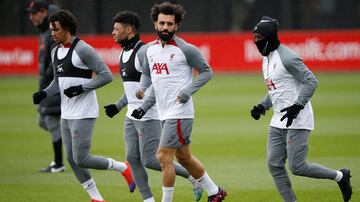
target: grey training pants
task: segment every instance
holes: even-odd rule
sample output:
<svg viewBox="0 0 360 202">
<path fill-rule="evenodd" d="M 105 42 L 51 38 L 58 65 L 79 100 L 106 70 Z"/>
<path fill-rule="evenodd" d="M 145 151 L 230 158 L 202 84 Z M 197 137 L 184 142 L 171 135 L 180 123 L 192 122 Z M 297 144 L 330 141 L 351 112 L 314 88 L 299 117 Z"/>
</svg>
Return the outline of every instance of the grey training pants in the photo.
<svg viewBox="0 0 360 202">
<path fill-rule="evenodd" d="M 125 134 L 124 134 L 126 150 L 126 158 L 130 165 L 134 180 L 143 198 L 146 199 L 152 197 L 153 195 L 149 186 L 148 181 L 148 176 L 145 167 L 154 170 L 161 171 L 161 167 L 156 157 L 156 153 L 159 145 L 161 132 L 161 125 L 159 120 L 153 120 L 141 121 L 129 119 L 128 117 L 125 117 Z M 175 169 L 176 174 L 181 176 L 185 178 L 189 177 L 187 170 L 177 163 L 174 163 Z"/>
<path fill-rule="evenodd" d="M 88 118 L 86 119 L 76 119 L 72 120 L 68 119 L 61 119 L 61 126 L 62 138 L 64 147 L 67 157 L 67 159 L 74 173 L 78 180 L 82 184 L 92 178 L 88 169 L 89 168 L 101 170 L 107 170 L 109 162 L 106 157 L 96 156 L 92 156 L 90 153 L 91 144 L 93 128 L 95 123 L 96 118 Z"/>
<path fill-rule="evenodd" d="M 321 179 L 335 179 L 336 175 L 336 171 L 325 167 L 321 165 L 307 162 L 306 158 L 308 151 L 308 140 L 310 132 L 309 130 L 301 129 L 283 129 L 272 127 L 270 127 L 268 136 L 267 153 L 267 160 L 269 169 L 275 184 L 284 201 L 288 202 L 292 202 L 296 201 L 296 197 L 292 189 L 289 177 L 285 168 L 286 158 L 288 159 L 289 170 L 295 175 Z"/>
</svg>

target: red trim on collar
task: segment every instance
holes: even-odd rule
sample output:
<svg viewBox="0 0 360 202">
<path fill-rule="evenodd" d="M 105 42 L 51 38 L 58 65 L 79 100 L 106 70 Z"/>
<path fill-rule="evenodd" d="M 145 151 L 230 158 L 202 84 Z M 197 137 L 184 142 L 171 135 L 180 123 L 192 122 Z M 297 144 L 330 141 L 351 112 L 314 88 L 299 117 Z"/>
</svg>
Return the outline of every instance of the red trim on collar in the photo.
<svg viewBox="0 0 360 202">
<path fill-rule="evenodd" d="M 177 46 L 177 44 L 175 40 L 174 39 L 170 39 L 165 45 L 172 45 Z M 161 46 L 160 39 L 158 38 L 155 44 L 160 44 Z"/>
<path fill-rule="evenodd" d="M 177 46 L 177 44 L 175 40 L 173 39 L 172 39 L 168 41 L 167 44 L 168 45 L 172 45 Z"/>
<path fill-rule="evenodd" d="M 64 48 L 70 48 L 71 47 L 71 43 L 69 42 L 70 43 L 66 43 L 64 46 Z"/>
</svg>

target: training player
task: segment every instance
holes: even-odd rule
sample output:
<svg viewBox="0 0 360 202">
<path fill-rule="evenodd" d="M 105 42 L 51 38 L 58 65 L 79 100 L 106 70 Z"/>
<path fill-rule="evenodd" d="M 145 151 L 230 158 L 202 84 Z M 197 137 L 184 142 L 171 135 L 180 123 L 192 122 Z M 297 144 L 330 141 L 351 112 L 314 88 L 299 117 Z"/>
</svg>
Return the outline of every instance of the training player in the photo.
<svg viewBox="0 0 360 202">
<path fill-rule="evenodd" d="M 226 197 L 227 193 L 216 185 L 208 175 L 200 161 L 196 157 L 192 155 L 190 149 L 191 137 L 194 115 L 194 111 L 193 102 L 191 96 L 211 79 L 212 75 L 212 71 L 209 65 L 197 48 L 174 35 L 183 19 L 185 12 L 181 5 L 164 2 L 153 6 L 151 10 L 151 16 L 158 35 L 158 39 L 148 45 L 145 53 L 145 57 L 143 75 L 149 81 L 151 77 L 152 86 L 149 93 L 145 95 L 145 102 L 137 109 L 133 111 L 132 116 L 139 119 L 148 111 L 155 102 L 155 97 L 159 117 L 162 122 L 162 131 L 159 149 L 157 152 L 157 157 L 160 162 L 162 170 L 163 191 L 162 202 L 171 202 L 173 195 L 175 178 L 174 159 L 175 155 L 178 162 L 187 169 L 190 174 L 199 182 L 208 193 L 208 201 L 215 202 L 221 201 Z M 197 79 L 193 82 L 193 68 L 199 72 Z"/>
<path fill-rule="evenodd" d="M 75 36 L 77 29 L 77 21 L 73 14 L 65 10 L 59 10 L 50 15 L 49 19 L 51 32 L 53 38 L 59 45 L 52 50 L 52 58 L 55 74 L 54 80 L 47 88 L 38 92 L 33 94 L 33 100 L 36 105 L 43 99 L 60 92 L 61 98 L 61 128 L 64 147 L 67 155 L 67 159 L 75 175 L 91 198 L 92 202 L 99 202 L 104 201 L 96 186 L 95 182 L 89 173 L 89 168 L 101 170 L 115 170 L 121 172 L 127 180 L 131 192 L 135 190 L 135 185 L 132 179 L 130 169 L 128 164 L 116 161 L 110 158 L 106 158 L 101 156 L 94 156 L 90 154 L 92 134 L 95 121 L 98 116 L 98 104 L 95 89 L 99 88 L 112 81 L 112 75 L 108 67 L 91 46 L 86 43 Z M 96 73 L 96 77 L 92 78 L 92 73 Z"/>
<path fill-rule="evenodd" d="M 161 167 L 156 157 L 156 152 L 160 141 L 161 127 L 157 112 L 155 107 L 151 108 L 146 115 L 140 121 L 131 116 L 132 111 L 140 106 L 143 101 L 135 96 L 136 91 L 140 88 L 139 82 L 142 70 L 141 64 L 143 61 L 145 48 L 144 43 L 140 40 L 140 36 L 137 32 L 140 25 L 140 18 L 138 14 L 130 11 L 122 11 L 113 18 L 114 24 L 114 28 L 112 34 L 115 41 L 121 45 L 123 49 L 119 58 L 119 72 L 123 81 L 124 93 L 120 98 L 117 103 L 108 105 L 104 107 L 107 115 L 111 118 L 117 114 L 123 108 L 127 106 L 127 112 L 125 118 L 125 131 L 124 131 L 126 151 L 126 160 L 130 163 L 133 176 L 136 184 L 142 196 L 144 202 L 151 202 L 155 201 L 148 182 L 148 175 L 144 167 L 160 171 Z M 192 178 L 186 170 L 180 164 L 175 164 L 175 170 L 177 174 L 186 178 L 193 183 L 193 187 L 194 197 L 196 201 L 200 200 L 202 193 L 201 187 L 194 178 Z"/>
<path fill-rule="evenodd" d="M 268 93 L 258 105 L 253 107 L 251 111 L 251 115 L 254 119 L 258 120 L 269 108 L 273 108 L 274 113 L 270 123 L 270 127 L 268 136 L 267 155 L 268 167 L 278 190 L 284 201 L 289 202 L 296 202 L 296 197 L 292 188 L 291 183 L 285 168 L 285 163 L 287 158 L 290 171 L 295 175 L 321 179 L 328 179 L 335 180 L 338 184 L 341 190 L 344 201 L 349 201 L 352 194 L 352 188 L 350 182 L 350 169 L 333 170 L 318 164 L 306 162 L 306 158 L 308 150 L 308 140 L 310 131 L 314 129 L 314 121 L 313 112 L 310 100 L 318 84 L 317 80 L 313 73 L 309 70 L 298 55 L 286 47 L 281 45 L 277 35 L 278 27 L 278 20 L 265 16 L 256 25 L 253 31 L 254 37 L 254 41 L 261 55 L 264 56 L 262 66 L 264 79 L 268 89 Z"/>
</svg>

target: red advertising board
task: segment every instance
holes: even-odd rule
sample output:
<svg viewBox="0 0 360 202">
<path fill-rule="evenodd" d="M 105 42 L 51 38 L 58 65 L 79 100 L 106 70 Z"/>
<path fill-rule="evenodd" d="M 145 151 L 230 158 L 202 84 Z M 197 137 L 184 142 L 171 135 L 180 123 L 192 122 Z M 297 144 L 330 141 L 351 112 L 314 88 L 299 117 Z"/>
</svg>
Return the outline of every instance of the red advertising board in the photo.
<svg viewBox="0 0 360 202">
<path fill-rule="evenodd" d="M 314 71 L 360 71 L 360 29 L 353 30 L 331 31 L 283 31 L 279 33 L 280 40 L 284 45 L 289 47 L 299 54 L 303 59 L 308 67 Z M 183 38 L 188 42 L 196 45 L 207 59 L 215 72 L 225 72 L 260 71 L 261 57 L 257 50 L 250 32 L 237 32 L 235 33 L 181 33 L 179 36 Z M 33 36 L 31 37 L 0 37 L 0 75 L 13 74 L 37 74 L 37 37 Z M 94 36 L 81 36 L 82 39 L 94 47 L 101 56 L 102 56 L 113 72 L 117 72 L 118 57 L 121 49 L 113 40 L 111 35 L 98 35 Z M 143 41 L 148 42 L 154 40 L 156 36 L 152 34 L 144 34 L 142 37 Z"/>
<path fill-rule="evenodd" d="M 0 75 L 13 74 L 33 74 L 37 72 L 37 46 L 38 42 L 36 37 L 0 37 Z"/>
</svg>

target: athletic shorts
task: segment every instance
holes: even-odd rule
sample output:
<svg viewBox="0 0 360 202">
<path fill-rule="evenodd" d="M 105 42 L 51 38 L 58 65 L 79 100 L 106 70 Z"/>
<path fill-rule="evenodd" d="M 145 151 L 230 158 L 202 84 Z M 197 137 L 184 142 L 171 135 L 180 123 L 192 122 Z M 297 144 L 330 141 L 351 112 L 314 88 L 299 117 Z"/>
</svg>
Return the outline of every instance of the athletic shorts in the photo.
<svg viewBox="0 0 360 202">
<path fill-rule="evenodd" d="M 193 123 L 193 119 L 168 119 L 170 120 L 165 120 L 161 122 L 162 124 L 162 133 L 160 141 L 160 145 L 161 147 L 172 148 L 180 148 L 185 144 L 190 144 L 191 142 L 191 135 Z"/>
</svg>

